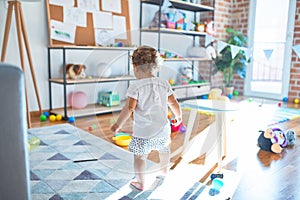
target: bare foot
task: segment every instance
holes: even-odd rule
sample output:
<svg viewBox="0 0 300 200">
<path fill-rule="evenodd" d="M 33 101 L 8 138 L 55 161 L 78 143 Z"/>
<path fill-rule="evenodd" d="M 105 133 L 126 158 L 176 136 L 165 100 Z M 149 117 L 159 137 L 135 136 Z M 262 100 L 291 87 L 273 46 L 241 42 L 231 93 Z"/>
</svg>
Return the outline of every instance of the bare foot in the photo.
<svg viewBox="0 0 300 200">
<path fill-rule="evenodd" d="M 130 186 L 137 190 L 141 190 L 140 191 L 144 190 L 143 185 L 141 183 L 137 182 L 132 182 L 131 181 Z"/>
</svg>

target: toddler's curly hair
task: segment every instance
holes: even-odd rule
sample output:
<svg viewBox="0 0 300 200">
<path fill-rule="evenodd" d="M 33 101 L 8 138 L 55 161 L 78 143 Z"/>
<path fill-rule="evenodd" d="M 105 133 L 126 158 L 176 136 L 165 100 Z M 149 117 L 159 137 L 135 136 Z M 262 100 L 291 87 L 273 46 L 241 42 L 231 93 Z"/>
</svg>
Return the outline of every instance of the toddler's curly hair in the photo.
<svg viewBox="0 0 300 200">
<path fill-rule="evenodd" d="M 161 60 L 159 52 L 154 48 L 152 47 L 143 45 L 134 50 L 134 51 L 131 57 L 132 63 L 133 64 L 135 65 L 144 72 L 150 72 L 152 73 L 159 70 Z"/>
</svg>

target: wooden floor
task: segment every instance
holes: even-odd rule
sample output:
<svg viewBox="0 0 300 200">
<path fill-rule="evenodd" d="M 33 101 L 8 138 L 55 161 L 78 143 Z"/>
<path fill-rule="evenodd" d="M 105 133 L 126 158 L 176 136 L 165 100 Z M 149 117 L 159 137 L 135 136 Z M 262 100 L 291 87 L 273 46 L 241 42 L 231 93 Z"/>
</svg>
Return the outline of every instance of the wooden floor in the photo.
<svg viewBox="0 0 300 200">
<path fill-rule="evenodd" d="M 257 100 L 256 103 L 250 104 L 245 103 L 245 108 L 237 115 L 233 115 L 228 126 L 227 155 L 224 161 L 224 169 L 232 170 L 236 172 L 240 178 L 239 184 L 232 199 L 241 200 L 260 200 L 295 200 L 300 199 L 300 145 L 299 136 L 298 136 L 295 147 L 287 148 L 280 154 L 274 154 L 260 150 L 257 146 L 258 130 L 266 128 L 264 123 L 267 117 L 271 114 L 268 106 L 276 106 L 277 102 Z M 103 115 L 87 117 L 77 119 L 73 125 L 88 132 L 106 140 L 112 142 L 113 133 L 110 131 L 110 127 L 118 117 L 118 113 L 112 113 Z M 203 113 L 198 113 L 197 120 L 193 129 L 193 137 L 207 127 L 214 121 L 214 117 Z M 277 127 L 283 130 L 293 129 L 299 135 L 300 133 L 300 117 L 286 122 L 272 125 L 272 127 Z M 65 121 L 55 122 L 40 122 L 38 114 L 32 114 L 32 128 L 53 125 L 60 123 L 66 123 Z M 184 134 L 180 133 L 172 133 L 172 137 L 171 150 L 173 151 L 181 145 L 182 145 Z M 149 159 L 158 163 L 158 155 L 154 152 L 149 155 Z M 184 109 L 183 119 L 186 125 L 189 111 Z M 131 131 L 131 124 L 129 120 L 123 130 L 127 131 Z M 283 106 L 299 109 L 294 104 L 288 104 Z M 94 129 L 90 131 L 88 127 L 93 127 Z M 171 160 L 173 162 L 178 158 L 176 157 Z"/>
</svg>

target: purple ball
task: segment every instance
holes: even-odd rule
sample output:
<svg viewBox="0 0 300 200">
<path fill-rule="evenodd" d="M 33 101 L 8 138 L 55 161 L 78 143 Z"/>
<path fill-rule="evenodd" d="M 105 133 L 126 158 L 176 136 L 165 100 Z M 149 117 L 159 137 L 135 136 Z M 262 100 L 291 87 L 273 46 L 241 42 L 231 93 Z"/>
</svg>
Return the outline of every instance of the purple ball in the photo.
<svg viewBox="0 0 300 200">
<path fill-rule="evenodd" d="M 186 128 L 183 124 L 180 128 L 180 132 L 183 133 L 187 132 L 186 131 Z"/>
</svg>

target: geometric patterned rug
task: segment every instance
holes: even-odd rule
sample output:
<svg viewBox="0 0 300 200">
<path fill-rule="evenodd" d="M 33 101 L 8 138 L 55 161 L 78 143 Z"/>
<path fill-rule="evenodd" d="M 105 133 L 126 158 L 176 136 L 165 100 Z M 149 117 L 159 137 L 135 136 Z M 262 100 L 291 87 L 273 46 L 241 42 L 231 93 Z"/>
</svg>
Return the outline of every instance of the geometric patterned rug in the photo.
<svg viewBox="0 0 300 200">
<path fill-rule="evenodd" d="M 31 196 L 33 200 L 102 200 L 106 199 L 111 200 L 163 200 L 178 199 L 182 200 L 203 199 L 207 200 L 214 199 L 227 199 L 232 196 L 239 181 L 237 174 L 231 171 L 223 171 L 224 175 L 224 186 L 219 193 L 211 193 L 212 187 L 198 182 L 205 172 L 207 167 L 201 165 L 181 164 L 173 170 L 170 173 L 165 179 L 157 178 L 155 174 L 159 171 L 159 164 L 147 160 L 147 169 L 149 184 L 144 191 L 137 191 L 128 186 L 134 177 L 133 162 L 133 156 L 130 152 L 102 139 L 68 124 L 58 125 L 29 129 L 28 138 L 30 140 L 36 137 L 40 140 L 40 145 L 29 150 Z"/>
<path fill-rule="evenodd" d="M 117 146 L 79 129 L 69 124 L 58 125 L 29 129 L 28 138 L 38 137 L 41 145 L 29 151 L 30 167 L 30 180 L 32 200 L 41 200 L 45 199 L 56 200 L 64 199 L 68 200 L 87 199 L 109 199 L 110 196 L 124 186 L 129 184 L 134 177 L 133 166 L 133 157 L 131 153 Z M 148 160 L 147 167 L 149 170 L 158 165 Z"/>
<path fill-rule="evenodd" d="M 300 111 L 299 109 L 285 108 L 277 108 L 274 112 L 273 117 L 269 125 L 272 125 L 288 121 L 295 119 L 300 117 Z"/>
</svg>

